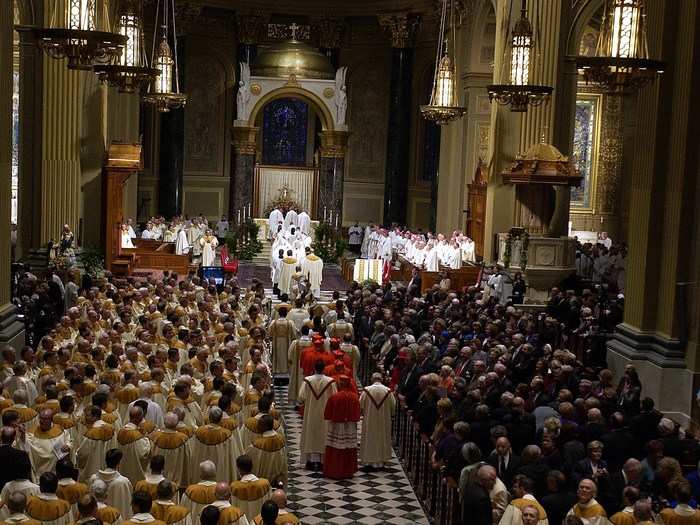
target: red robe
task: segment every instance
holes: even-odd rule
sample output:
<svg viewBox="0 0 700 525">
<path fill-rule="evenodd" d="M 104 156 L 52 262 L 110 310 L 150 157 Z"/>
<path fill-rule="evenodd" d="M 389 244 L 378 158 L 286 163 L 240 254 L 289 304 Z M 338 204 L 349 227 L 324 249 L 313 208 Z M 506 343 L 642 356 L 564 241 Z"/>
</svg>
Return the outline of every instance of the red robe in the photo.
<svg viewBox="0 0 700 525">
<path fill-rule="evenodd" d="M 304 377 L 305 377 L 315 374 L 315 364 L 317 360 L 321 359 L 326 367 L 334 362 L 333 355 L 325 350 L 318 351 L 314 346 L 305 348 L 301 353 L 300 358 L 300 367 L 302 368 Z"/>
<path fill-rule="evenodd" d="M 352 391 L 359 395 L 359 394 L 356 382 L 353 377 L 352 371 L 351 367 L 344 366 L 339 369 L 337 369 L 335 364 L 327 366 L 324 370 L 324 375 L 331 377 L 339 384 L 341 376 L 347 376 L 350 380 Z"/>
<path fill-rule="evenodd" d="M 328 423 L 328 428 L 323 468 L 324 476 L 333 479 L 351 478 L 358 469 L 357 452 L 357 423 L 360 419 L 360 407 L 358 394 L 350 390 L 344 389 L 331 396 L 326 404 L 324 416 Z"/>
</svg>

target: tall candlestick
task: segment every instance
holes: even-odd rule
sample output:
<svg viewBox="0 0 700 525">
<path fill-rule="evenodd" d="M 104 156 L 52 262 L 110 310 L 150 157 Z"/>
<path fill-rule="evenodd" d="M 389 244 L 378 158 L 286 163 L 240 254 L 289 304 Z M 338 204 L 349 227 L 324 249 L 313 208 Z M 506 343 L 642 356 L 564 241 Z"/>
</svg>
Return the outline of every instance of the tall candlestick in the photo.
<svg viewBox="0 0 700 525">
<path fill-rule="evenodd" d="M 326 221 L 327 217 L 327 209 L 325 205 L 324 207 L 324 221 Z"/>
<path fill-rule="evenodd" d="M 337 213 L 336 211 L 335 218 L 335 228 L 338 229 L 339 215 L 338 211 Z"/>
<path fill-rule="evenodd" d="M 252 206 L 250 202 L 248 205 L 248 218 L 251 219 L 252 217 Z"/>
<path fill-rule="evenodd" d="M 241 221 L 241 211 L 239 208 L 237 211 L 237 224 L 240 225 Z"/>
</svg>

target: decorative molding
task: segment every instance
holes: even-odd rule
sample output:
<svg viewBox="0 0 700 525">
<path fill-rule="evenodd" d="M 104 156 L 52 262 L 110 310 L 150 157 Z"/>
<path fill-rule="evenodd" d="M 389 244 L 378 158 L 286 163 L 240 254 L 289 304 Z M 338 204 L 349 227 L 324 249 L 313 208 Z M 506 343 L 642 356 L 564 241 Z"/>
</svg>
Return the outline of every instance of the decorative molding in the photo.
<svg viewBox="0 0 700 525">
<path fill-rule="evenodd" d="M 311 40 L 312 25 L 306 24 L 298 24 L 268 23 L 266 26 L 266 36 L 268 39 L 281 41 L 293 39 L 300 41 L 307 41 Z"/>
<path fill-rule="evenodd" d="M 339 19 L 324 17 L 313 22 L 312 29 L 318 38 L 319 47 L 326 49 L 338 49 L 342 47 L 344 33 L 345 31 L 345 24 L 343 20 Z"/>
<path fill-rule="evenodd" d="M 344 131 L 323 131 L 319 134 L 321 143 L 320 148 L 320 156 L 327 158 L 337 158 L 344 159 L 347 153 L 348 133 Z"/>
<path fill-rule="evenodd" d="M 324 89 L 323 94 L 324 97 L 329 99 L 333 97 L 335 94 L 335 93 L 334 89 L 329 87 Z"/>
<path fill-rule="evenodd" d="M 257 134 L 260 128 L 256 127 L 250 127 L 234 126 L 232 133 L 232 140 L 235 152 L 240 155 L 256 155 L 256 150 Z"/>
<path fill-rule="evenodd" d="M 267 27 L 268 16 L 261 13 L 251 13 L 243 14 L 236 14 L 235 20 L 238 38 L 238 43 L 249 44 L 256 44 L 264 38 Z"/>
<path fill-rule="evenodd" d="M 253 83 L 250 88 L 250 90 L 251 94 L 255 96 L 259 96 L 262 91 L 262 86 L 258 83 Z"/>
<path fill-rule="evenodd" d="M 378 20 L 380 25 L 385 31 L 389 32 L 391 40 L 391 46 L 394 48 L 408 48 L 413 47 L 420 25 L 421 19 L 419 15 L 408 13 L 400 14 L 382 14 L 378 15 Z"/>
</svg>

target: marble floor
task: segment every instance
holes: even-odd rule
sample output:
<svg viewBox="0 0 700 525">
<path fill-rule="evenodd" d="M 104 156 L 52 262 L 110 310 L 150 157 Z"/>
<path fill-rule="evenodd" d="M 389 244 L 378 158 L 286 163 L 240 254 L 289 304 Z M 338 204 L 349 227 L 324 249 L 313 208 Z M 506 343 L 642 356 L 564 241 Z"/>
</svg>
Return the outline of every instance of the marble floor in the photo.
<svg viewBox="0 0 700 525">
<path fill-rule="evenodd" d="M 385 471 L 367 474 L 358 471 L 352 479 L 338 481 L 324 478 L 304 469 L 300 462 L 299 445 L 302 421 L 298 414 L 287 402 L 287 386 L 277 386 L 276 391 L 276 405 L 284 410 L 289 460 L 289 481 L 288 494 L 289 506 L 301 520 L 304 525 L 326 524 L 333 525 L 358 524 L 425 525 L 429 523 L 398 460 L 394 457 L 390 465 Z"/>
</svg>

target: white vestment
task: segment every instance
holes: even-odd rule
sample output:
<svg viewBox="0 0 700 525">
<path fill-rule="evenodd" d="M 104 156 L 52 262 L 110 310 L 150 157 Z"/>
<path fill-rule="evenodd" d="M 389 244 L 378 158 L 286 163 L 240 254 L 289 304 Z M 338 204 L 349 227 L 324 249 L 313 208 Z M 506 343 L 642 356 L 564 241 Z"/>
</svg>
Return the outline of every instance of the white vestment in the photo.
<svg viewBox="0 0 700 525">
<path fill-rule="evenodd" d="M 278 225 L 280 222 L 284 222 L 284 217 L 282 213 L 279 209 L 273 209 L 270 213 L 268 220 L 269 234 L 270 238 L 276 234 Z"/>
<path fill-rule="evenodd" d="M 218 245 L 218 240 L 213 236 L 203 236 L 200 240 L 200 244 L 202 247 L 202 266 L 213 266 L 216 256 L 216 248 Z"/>
<path fill-rule="evenodd" d="M 289 230 L 293 227 L 297 228 L 298 222 L 298 216 L 295 210 L 291 209 L 286 213 L 284 220 L 284 229 Z"/>
<path fill-rule="evenodd" d="M 90 486 L 95 479 L 101 479 L 107 486 L 107 492 L 106 503 L 116 508 L 120 511 L 122 519 L 129 519 L 132 515 L 131 500 L 133 489 L 131 481 L 117 471 L 112 469 L 104 469 L 97 472 L 89 481 L 88 486 Z"/>
<path fill-rule="evenodd" d="M 309 214 L 304 211 L 300 212 L 297 217 L 297 222 L 299 230 L 306 235 L 310 235 L 310 230 L 311 220 Z"/>
<path fill-rule="evenodd" d="M 363 416 L 361 440 L 359 454 L 360 461 L 365 464 L 381 464 L 390 462 L 392 455 L 391 420 L 396 408 L 396 402 L 394 396 L 389 388 L 378 382 L 364 388 L 360 398 L 360 404 Z"/>
<path fill-rule="evenodd" d="M 304 377 L 299 393 L 298 399 L 304 406 L 304 413 L 300 446 L 302 464 L 314 460 L 309 459 L 312 454 L 322 460 L 326 445 L 327 423 L 325 419 L 325 407 L 329 398 L 338 391 L 335 382 L 331 377 L 320 374 Z"/>
<path fill-rule="evenodd" d="M 128 249 L 134 248 L 133 241 L 132 243 L 132 238 L 128 231 L 123 231 L 122 229 L 121 236 L 121 248 L 130 248 Z"/>
<path fill-rule="evenodd" d="M 296 271 L 297 261 L 294 257 L 285 257 L 282 262 L 282 266 L 280 272 L 280 276 L 278 286 L 281 293 L 286 294 L 290 293 L 292 277 Z"/>
<path fill-rule="evenodd" d="M 180 229 L 177 235 L 176 248 L 176 255 L 182 255 L 186 254 L 189 250 L 190 246 L 187 235 L 187 231 L 183 228 L 184 229 Z"/>
<path fill-rule="evenodd" d="M 316 298 L 320 297 L 320 289 L 322 280 L 323 268 L 323 260 L 319 257 L 313 254 L 311 254 L 305 258 L 302 264 L 302 273 L 309 281 L 312 293 Z"/>
</svg>

